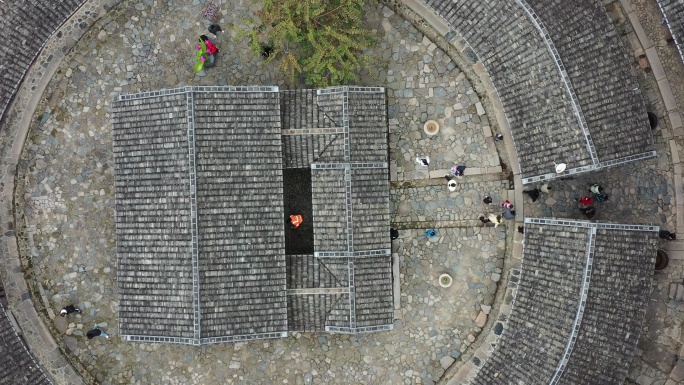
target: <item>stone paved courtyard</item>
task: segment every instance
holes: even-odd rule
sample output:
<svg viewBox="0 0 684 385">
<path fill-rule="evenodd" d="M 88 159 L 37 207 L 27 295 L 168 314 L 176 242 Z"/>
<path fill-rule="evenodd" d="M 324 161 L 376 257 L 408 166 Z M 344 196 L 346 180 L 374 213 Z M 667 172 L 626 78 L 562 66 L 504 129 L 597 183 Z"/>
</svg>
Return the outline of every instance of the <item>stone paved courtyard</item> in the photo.
<svg viewBox="0 0 684 385">
<path fill-rule="evenodd" d="M 415 164 L 416 155 L 428 155 L 432 160 L 429 170 L 446 169 L 458 163 L 473 168 L 497 167 L 508 158 L 484 138 L 488 127 L 496 124 L 484 111 L 488 101 L 481 99 L 468 79 L 474 78 L 411 24 L 387 8 L 371 4 L 366 17 L 378 31 L 378 44 L 370 52 L 376 61 L 374 73 L 364 75 L 361 85 L 381 85 L 387 87 L 392 172 L 392 223 L 402 231 L 393 248 L 400 261 L 401 308 L 395 312 L 395 331 L 357 336 L 293 333 L 288 339 L 201 347 L 128 343 L 118 340 L 113 178 L 109 106 L 114 95 L 187 85 L 216 85 L 271 84 L 288 87 L 273 65 L 265 67 L 230 28 L 258 8 L 247 1 L 222 1 L 222 24 L 227 31 L 216 40 L 221 51 L 216 66 L 200 76 L 193 73 L 195 35 L 205 32 L 205 22 L 199 15 L 203 2 L 138 0 L 122 2 L 89 30 L 63 62 L 48 87 L 35 114 L 19 166 L 15 206 L 27 280 L 37 283 L 49 306 L 42 313 L 58 343 L 102 384 L 277 384 L 433 384 L 443 379 L 446 370 L 466 360 L 496 303 L 497 286 L 505 278 L 504 259 L 511 249 L 513 226 L 482 227 L 476 217 L 498 210 L 512 184 L 503 173 L 483 174 L 462 178 L 455 193 L 447 190 L 445 179 L 428 179 L 428 170 Z M 662 117 L 661 129 L 654 133 L 658 158 L 550 183 L 554 191 L 533 203 L 525 196 L 524 215 L 581 218 L 576 201 L 590 184 L 600 180 L 610 194 L 610 201 L 597 205 L 597 220 L 632 223 L 652 223 L 671 230 L 676 228 L 675 186 L 671 156 L 669 123 L 652 74 L 641 71 L 640 84 L 650 109 Z M 639 346 L 626 383 L 674 385 L 666 380 L 682 352 L 681 331 L 684 325 L 684 303 L 671 294 L 671 284 L 684 284 L 684 263 L 673 259 L 667 272 L 654 275 L 652 299 Z M 632 0 L 633 5 L 667 69 L 678 106 L 684 105 L 684 81 L 674 82 L 684 71 L 671 46 L 667 46 L 654 3 Z M 85 309 L 83 315 L 63 319 L 53 313 L 71 301 Z M 86 340 L 84 332 L 97 322 L 115 338 Z M 426 119 L 436 119 L 442 127 L 438 136 L 428 138 L 421 129 Z M 446 271 L 455 278 L 451 288 L 441 289 L 436 278 Z M 427 226 L 438 226 L 440 236 L 430 241 L 423 235 Z M 490 194 L 495 202 L 487 207 L 480 200 Z M 684 152 L 681 135 L 672 142 Z"/>
<path fill-rule="evenodd" d="M 434 383 L 476 338 L 491 307 L 500 276 L 506 244 L 504 227 L 496 229 L 465 226 L 444 229 L 437 241 L 427 241 L 422 229 L 405 230 L 395 247 L 401 261 L 402 303 L 393 332 L 357 336 L 297 334 L 283 340 L 206 346 L 200 349 L 186 346 L 125 343 L 117 338 L 116 254 L 114 240 L 114 208 L 111 133 L 108 110 L 113 95 L 190 84 L 285 84 L 273 67 L 260 67 L 260 58 L 249 52 L 244 42 L 232 42 L 229 31 L 217 39 L 221 50 L 216 67 L 206 71 L 206 76 L 195 76 L 191 69 L 194 36 L 203 31 L 204 23 L 198 16 L 202 6 L 169 2 L 152 7 L 153 2 L 129 2 L 121 4 L 86 35 L 62 65 L 61 75 L 54 78 L 35 116 L 20 167 L 19 197 L 33 271 L 48 300 L 54 329 L 73 356 L 101 383 L 205 383 L 301 383 L 310 378 L 315 383 L 385 384 L 390 383 Z M 366 75 L 368 85 L 384 84 L 388 88 L 392 157 L 397 162 L 399 178 L 407 180 L 422 176 L 413 163 L 416 155 L 429 153 L 438 169 L 464 163 L 470 167 L 499 165 L 498 155 L 486 146 L 482 126 L 489 123 L 476 93 L 453 61 L 407 22 L 388 9 L 369 8 L 369 20 L 382 20 L 378 45 L 372 50 L 373 57 L 384 58 L 376 79 Z M 454 210 L 467 209 L 469 201 L 482 199 L 468 192 L 478 186 L 466 180 L 450 204 Z M 53 317 L 58 308 L 72 301 L 85 309 L 83 315 L 69 318 Z M 436 116 L 443 128 L 439 136 L 428 138 L 422 133 L 422 121 Z M 96 322 L 116 338 L 87 341 L 83 334 Z M 239 5 L 224 14 L 223 25 L 236 23 L 252 9 Z M 405 198 L 417 202 L 428 197 L 440 202 L 449 192 L 442 183 L 422 198 L 408 194 Z M 455 279 L 452 288 L 442 290 L 436 283 L 441 272 L 451 272 Z M 505 192 L 508 182 L 485 182 L 495 196 Z M 411 211 L 430 216 L 433 202 L 426 207 L 419 203 Z M 476 210 L 457 216 L 472 219 Z M 412 212 L 406 212 L 405 221 L 414 221 Z"/>
</svg>

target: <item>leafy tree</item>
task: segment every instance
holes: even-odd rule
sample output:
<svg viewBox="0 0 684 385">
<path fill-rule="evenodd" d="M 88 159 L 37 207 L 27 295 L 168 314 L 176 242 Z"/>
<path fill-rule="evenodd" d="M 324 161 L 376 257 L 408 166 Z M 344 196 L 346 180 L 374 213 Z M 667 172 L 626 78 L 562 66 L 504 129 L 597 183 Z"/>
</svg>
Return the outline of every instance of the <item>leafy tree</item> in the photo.
<svg viewBox="0 0 684 385">
<path fill-rule="evenodd" d="M 243 30 L 240 36 L 248 35 L 251 49 L 265 58 L 267 62 L 277 61 L 281 70 L 289 76 L 291 81 L 303 74 L 307 85 L 321 87 L 353 83 L 357 80 L 357 72 L 369 62 L 369 57 L 363 52 L 374 43 L 373 33 L 362 28 L 363 8 L 366 0 L 265 0 L 263 9 L 255 13 L 255 20 L 250 21 L 254 28 Z"/>
</svg>

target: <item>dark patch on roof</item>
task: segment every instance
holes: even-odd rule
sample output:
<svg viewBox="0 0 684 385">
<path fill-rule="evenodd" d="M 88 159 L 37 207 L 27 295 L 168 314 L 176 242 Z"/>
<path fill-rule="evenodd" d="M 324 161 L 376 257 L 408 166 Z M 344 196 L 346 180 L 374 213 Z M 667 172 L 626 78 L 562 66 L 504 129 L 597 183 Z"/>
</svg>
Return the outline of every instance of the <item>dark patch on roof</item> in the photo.
<svg viewBox="0 0 684 385">
<path fill-rule="evenodd" d="M 312 254 L 314 251 L 314 221 L 312 205 L 312 193 L 311 168 L 298 168 L 296 169 L 284 169 L 284 217 L 282 221 L 285 227 L 285 253 L 289 255 L 298 254 Z M 303 222 L 298 229 L 293 229 L 290 224 L 284 224 L 290 215 L 296 215 L 298 214 L 303 216 Z"/>
</svg>

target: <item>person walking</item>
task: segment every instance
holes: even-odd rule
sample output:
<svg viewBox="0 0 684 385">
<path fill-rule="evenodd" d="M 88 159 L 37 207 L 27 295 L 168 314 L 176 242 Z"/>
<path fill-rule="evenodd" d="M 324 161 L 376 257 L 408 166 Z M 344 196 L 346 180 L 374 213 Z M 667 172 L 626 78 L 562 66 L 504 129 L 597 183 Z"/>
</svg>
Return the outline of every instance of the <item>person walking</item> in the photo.
<svg viewBox="0 0 684 385">
<path fill-rule="evenodd" d="M 512 210 L 508 207 L 504 207 L 504 210 L 502 215 L 504 219 L 510 220 L 511 219 L 515 219 L 516 213 L 516 212 Z"/>
<path fill-rule="evenodd" d="M 676 233 L 665 230 L 660 230 L 659 233 L 659 237 L 664 240 L 676 240 Z"/>
<path fill-rule="evenodd" d="M 451 168 L 451 172 L 453 176 L 460 179 L 463 175 L 466 168 L 466 166 L 460 165 L 458 166 L 454 166 Z"/>
<path fill-rule="evenodd" d="M 523 193 L 529 196 L 532 200 L 532 202 L 536 202 L 540 195 L 540 191 L 536 188 L 532 190 L 524 190 Z"/>
<path fill-rule="evenodd" d="M 490 196 L 486 196 L 483 200 L 483 203 L 486 204 L 490 204 L 494 201 L 493 200 Z"/>
<path fill-rule="evenodd" d="M 88 339 L 91 339 L 98 336 L 102 337 L 109 338 L 108 334 L 101 330 L 97 324 L 95 324 L 93 329 L 87 331 L 86 335 Z"/>
<path fill-rule="evenodd" d="M 209 58 L 208 62 L 206 64 L 205 62 L 205 67 L 213 67 L 215 64 L 216 55 L 219 51 L 217 47 L 212 43 L 206 35 L 201 35 L 200 38 L 205 44 L 206 46 L 206 52 Z"/>
<path fill-rule="evenodd" d="M 512 209 L 513 205 L 512 204 L 509 200 L 505 200 L 501 205 L 502 208 L 505 208 Z"/>
<path fill-rule="evenodd" d="M 430 160 L 428 156 L 417 156 L 416 159 L 416 163 L 422 166 L 428 167 L 430 162 Z"/>
<path fill-rule="evenodd" d="M 578 199 L 578 201 L 583 207 L 588 206 L 590 206 L 594 204 L 592 197 L 587 195 L 580 199 Z"/>
<path fill-rule="evenodd" d="M 593 185 L 589 187 L 589 192 L 593 193 L 594 194 L 599 194 L 603 192 L 605 190 L 598 184 L 593 184 Z"/>
<path fill-rule="evenodd" d="M 208 27 L 208 31 L 215 36 L 213 37 L 216 38 L 218 37 L 218 32 L 222 32 L 222 28 L 217 24 L 212 24 Z"/>
<path fill-rule="evenodd" d="M 502 217 L 500 215 L 492 214 L 494 213 L 490 214 L 489 213 L 488 218 L 489 222 L 494 223 L 494 227 L 496 228 L 501 222 Z"/>
<path fill-rule="evenodd" d="M 589 207 L 584 207 L 580 208 L 580 210 L 587 219 L 591 219 L 596 213 L 596 211 L 594 207 L 592 206 L 587 206 Z"/>
<path fill-rule="evenodd" d="M 550 193 L 552 189 L 548 183 L 544 183 L 540 188 L 540 191 L 545 194 L 546 194 Z"/>
<path fill-rule="evenodd" d="M 72 304 L 70 304 L 61 309 L 60 314 L 63 318 L 64 317 L 70 314 L 77 313 L 82 313 L 81 309 L 80 309 L 76 307 Z"/>
</svg>

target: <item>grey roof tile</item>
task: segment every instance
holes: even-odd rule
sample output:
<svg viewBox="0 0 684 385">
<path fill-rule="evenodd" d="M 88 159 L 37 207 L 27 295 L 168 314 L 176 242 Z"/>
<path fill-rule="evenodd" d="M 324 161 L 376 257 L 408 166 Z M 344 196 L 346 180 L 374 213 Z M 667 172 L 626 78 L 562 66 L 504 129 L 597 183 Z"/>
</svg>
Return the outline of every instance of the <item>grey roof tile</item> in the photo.
<svg viewBox="0 0 684 385">
<path fill-rule="evenodd" d="M 633 91 L 637 81 L 632 71 L 631 59 L 615 27 L 611 22 L 602 4 L 592 0 L 576 0 L 572 1 L 554 0 L 527 0 L 545 26 L 560 56 L 576 94 L 599 158 L 603 162 L 655 150 L 642 94 Z M 619 145 L 615 141 L 615 137 L 620 138 Z"/>
<path fill-rule="evenodd" d="M 14 41 L 20 44 L 3 44 L 0 48 L 0 62 L 13 64 L 3 66 L 0 82 L 0 119 L 1 121 L 29 67 L 40 53 L 44 44 L 55 31 L 83 4 L 86 0 L 47 0 L 39 1 L 15 0 L 0 3 L 0 37 L 4 42 Z"/>
<path fill-rule="evenodd" d="M 394 317 L 394 311 L 392 281 L 392 259 L 390 255 L 385 256 L 354 258 L 354 265 L 355 299 L 356 321 L 357 327 L 375 326 L 392 324 Z"/>
<path fill-rule="evenodd" d="M 482 62 L 496 87 L 510 126 L 523 178 L 552 173 L 552 164 L 563 162 L 572 168 L 595 164 L 589 153 L 586 141 L 555 61 L 539 31 L 516 0 L 507 0 L 484 2 L 476 0 L 426 0 L 428 4 L 464 37 L 476 55 L 472 60 Z M 604 162 L 653 150 L 653 142 L 649 129 L 642 95 L 632 92 L 636 81 L 632 74 L 620 40 L 601 5 L 591 0 L 565 1 L 555 0 L 551 3 L 541 0 L 528 1 L 546 28 L 568 74 L 567 79 L 572 86 L 590 133 L 600 162 Z M 619 146 L 614 146 L 614 136 L 626 138 Z"/>
<path fill-rule="evenodd" d="M 113 125 L 117 203 L 117 248 L 119 256 L 121 330 L 124 335 L 172 336 L 193 339 L 290 331 L 324 331 L 326 326 L 350 327 L 352 313 L 359 319 L 358 327 L 392 323 L 391 278 L 388 256 L 361 259 L 355 284 L 358 290 L 358 308 L 350 308 L 350 256 L 319 259 L 311 255 L 285 256 L 284 234 L 283 167 L 309 168 L 313 163 L 346 163 L 345 136 L 335 125 L 343 116 L 343 93 L 323 93 L 311 109 L 301 105 L 312 101 L 314 90 L 280 93 L 267 90 L 206 87 L 168 92 L 128 95 L 113 104 Z M 314 242 L 316 252 L 348 252 L 349 246 L 347 219 L 356 217 L 359 223 L 350 225 L 360 250 L 389 249 L 389 188 L 386 168 L 353 168 L 311 169 Z M 384 109 L 384 93 L 360 93 L 359 103 L 347 111 L 357 115 L 359 151 L 369 154 L 356 160 L 386 161 L 387 124 Z M 195 282 L 199 290 L 199 338 L 194 313 L 195 300 L 193 289 Z M 193 254 L 197 253 L 198 271 L 193 270 Z M 279 108 L 286 109 L 287 119 L 282 118 Z M 198 224 L 191 225 L 195 209 Z M 193 231 L 199 236 L 193 243 Z"/>
<path fill-rule="evenodd" d="M 658 242 L 657 233 L 598 229 L 597 232 L 591 282 L 582 322 L 575 347 L 559 384 L 563 385 L 578 384 L 597 385 L 622 384 L 625 380 L 639 337 L 648 304 L 653 266 L 652 256 L 655 256 Z"/>
<path fill-rule="evenodd" d="M 353 229 L 353 243 L 354 251 L 385 249 L 390 249 L 389 228 L 390 221 L 389 204 L 389 189 L 388 170 L 384 168 L 371 168 L 367 169 L 353 169 L 351 178 Z"/>
<path fill-rule="evenodd" d="M 323 259 L 317 258 L 312 255 L 287 255 L 287 285 L 288 289 L 322 288 L 336 288 L 349 287 L 348 266 L 346 259 L 340 258 L 329 258 Z"/>
<path fill-rule="evenodd" d="M 348 250 L 347 228 L 346 189 L 343 169 L 326 170 L 314 169 L 312 173 L 312 196 L 314 223 L 314 247 L 316 251 L 344 251 Z"/>
<path fill-rule="evenodd" d="M 229 93 L 194 93 L 195 133 L 199 242 L 201 297 L 201 321 L 202 337 L 208 337 L 287 331 L 286 319 L 285 269 L 281 148 L 278 94 L 253 92 Z"/>
<path fill-rule="evenodd" d="M 556 375 L 560 384 L 619 384 L 623 383 L 639 337 L 650 290 L 650 279 L 657 242 L 657 231 L 607 229 L 600 224 L 592 238 L 593 254 L 586 301 L 581 304 L 583 279 L 588 253 L 590 228 L 569 223 L 563 226 L 526 223 L 522 268 L 519 280 L 511 280 L 517 289 L 512 309 L 503 333 L 490 357 L 484 362 L 472 383 L 480 385 L 490 385 L 528 382 L 548 383 Z M 583 310 L 578 332 L 572 334 L 572 327 L 580 309 Z M 563 354 L 569 347 L 571 354 L 564 370 L 560 370 Z"/>
<path fill-rule="evenodd" d="M 334 122 L 331 117 L 327 116 L 325 110 L 319 107 L 317 103 L 316 89 L 299 89 L 297 90 L 284 90 L 280 91 L 281 120 L 283 129 L 303 129 L 336 127 L 338 123 L 341 127 L 341 122 Z"/>
<path fill-rule="evenodd" d="M 387 162 L 388 156 L 388 131 L 386 111 L 386 99 L 384 93 L 350 92 L 348 98 L 349 128 L 351 160 L 355 162 Z"/>
<path fill-rule="evenodd" d="M 332 134 L 300 135 L 282 135 L 283 158 L 284 168 L 309 168 L 312 163 L 332 163 L 344 161 L 344 134 L 340 133 Z"/>
<path fill-rule="evenodd" d="M 184 94 L 164 97 L 114 102 L 112 118 L 115 166 L 116 216 L 116 231 L 118 262 L 118 280 L 120 303 L 119 315 L 122 334 L 146 335 L 164 335 L 193 338 L 192 307 L 192 281 L 191 238 L 189 222 L 190 208 L 187 141 L 186 103 Z"/>
<path fill-rule="evenodd" d="M 678 48 L 681 60 L 684 62 L 684 0 L 657 0 L 664 15 L 666 17 L 668 26 Z"/>
<path fill-rule="evenodd" d="M 499 341 L 498 347 L 485 362 L 474 383 L 480 385 L 504 384 L 524 382 L 532 378 L 538 383 L 548 383 L 563 355 L 576 313 L 583 274 L 588 232 L 583 228 L 557 228 L 526 224 L 525 229 L 524 251 L 521 277 L 513 308 L 511 312 L 506 330 Z"/>
<path fill-rule="evenodd" d="M 34 356 L 29 352 L 28 347 L 22 338 L 14 329 L 9 319 L 4 306 L 0 302 L 0 385 L 15 385 L 19 384 L 36 385 L 48 385 L 52 384 L 38 364 Z"/>
<path fill-rule="evenodd" d="M 324 332 L 331 314 L 332 313 L 336 314 L 333 322 L 339 322 L 339 316 L 336 309 L 334 313 L 333 310 L 341 303 L 350 301 L 348 295 L 337 294 L 339 295 L 288 295 L 288 327 L 290 331 L 311 332 Z M 343 326 L 349 326 L 347 321 Z"/>
</svg>

